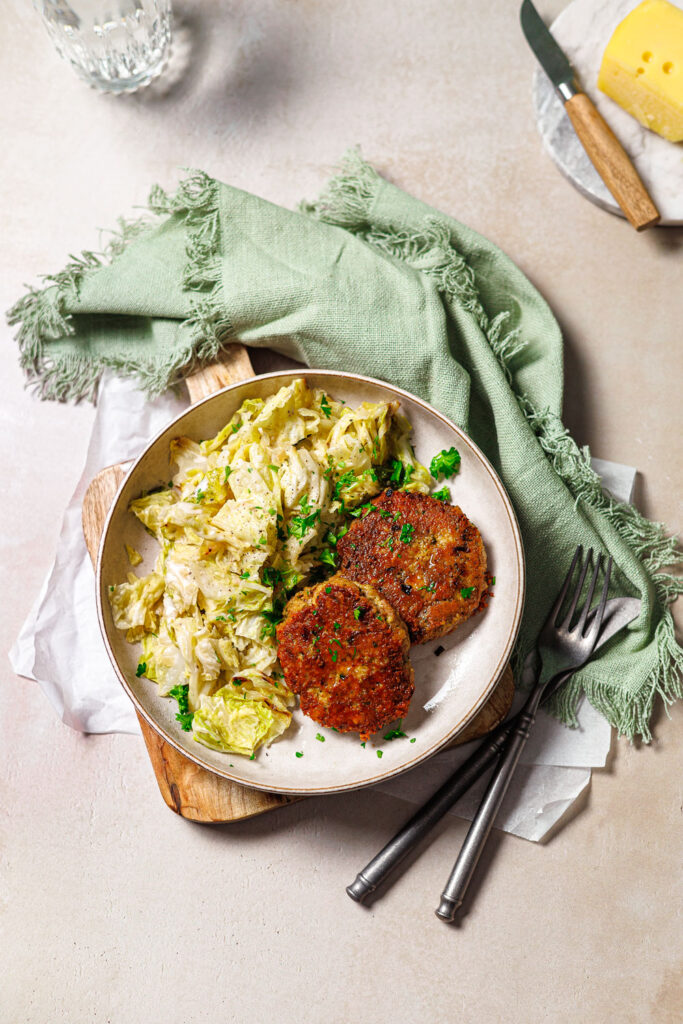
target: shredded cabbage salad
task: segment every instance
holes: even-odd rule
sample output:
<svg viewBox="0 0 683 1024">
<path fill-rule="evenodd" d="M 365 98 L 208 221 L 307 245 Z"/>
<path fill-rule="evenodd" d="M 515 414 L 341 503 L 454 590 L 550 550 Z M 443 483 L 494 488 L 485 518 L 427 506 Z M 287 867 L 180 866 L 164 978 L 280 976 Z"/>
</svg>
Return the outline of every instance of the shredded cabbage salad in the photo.
<svg viewBox="0 0 683 1024">
<path fill-rule="evenodd" d="M 324 578 L 336 567 L 335 542 L 346 530 L 347 517 L 360 514 L 363 503 L 387 486 L 425 492 L 430 490 L 430 474 L 416 459 L 410 443 L 411 423 L 398 412 L 398 402 L 364 403 L 354 409 L 297 379 L 267 399 L 247 399 L 216 437 L 199 442 L 181 436 L 170 443 L 170 458 L 175 471 L 170 484 L 132 501 L 129 508 L 161 545 L 153 572 L 140 578 L 130 571 L 127 581 L 108 588 L 114 621 L 130 643 L 143 645 L 137 674 L 158 683 L 159 693 L 179 701 L 178 721 L 197 741 L 217 750 L 249 756 L 287 730 L 295 697 L 286 687 L 278 664 L 275 628 L 286 602 L 296 589 Z M 127 550 L 132 565 L 137 564 L 133 548 Z"/>
</svg>

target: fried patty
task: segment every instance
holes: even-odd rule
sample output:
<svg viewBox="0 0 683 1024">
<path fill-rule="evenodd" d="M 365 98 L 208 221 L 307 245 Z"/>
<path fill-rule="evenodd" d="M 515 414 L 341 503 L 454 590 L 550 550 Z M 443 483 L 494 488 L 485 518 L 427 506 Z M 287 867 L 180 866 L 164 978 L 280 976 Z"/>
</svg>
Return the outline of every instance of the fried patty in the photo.
<svg viewBox="0 0 683 1024">
<path fill-rule="evenodd" d="M 278 655 L 287 686 L 300 697 L 301 711 L 322 725 L 343 732 L 359 732 L 363 739 L 406 714 L 414 690 L 413 671 L 408 658 L 410 643 L 406 627 L 389 603 L 371 586 L 335 575 L 324 583 L 305 589 L 293 597 L 285 608 L 284 619 L 277 627 Z"/>
<path fill-rule="evenodd" d="M 407 626 L 413 643 L 424 643 L 448 633 L 471 616 L 476 611 L 487 588 L 487 558 L 480 533 L 459 508 L 427 495 L 387 489 L 373 500 L 371 509 L 355 522 L 336 545 L 340 557 L 339 572 L 349 578 L 374 587 L 390 603 Z"/>
</svg>

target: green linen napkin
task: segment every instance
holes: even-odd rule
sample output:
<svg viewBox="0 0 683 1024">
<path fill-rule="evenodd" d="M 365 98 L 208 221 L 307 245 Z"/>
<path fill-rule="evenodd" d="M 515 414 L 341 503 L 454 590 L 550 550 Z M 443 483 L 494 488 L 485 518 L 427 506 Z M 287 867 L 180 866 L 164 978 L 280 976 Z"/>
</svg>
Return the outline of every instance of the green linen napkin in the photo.
<svg viewBox="0 0 683 1024">
<path fill-rule="evenodd" d="M 233 341 L 277 350 L 314 367 L 349 370 L 389 381 L 422 397 L 459 424 L 487 454 L 505 484 L 519 518 L 527 560 L 527 598 L 515 662 L 518 668 L 533 644 L 578 542 L 611 552 L 618 567 L 612 592 L 641 597 L 643 614 L 568 684 L 555 701 L 554 712 L 571 725 L 581 693 L 623 734 L 650 739 L 649 721 L 657 694 L 668 703 L 682 695 L 683 652 L 676 644 L 669 606 L 682 586 L 661 568 L 681 559 L 674 540 L 658 525 L 603 492 L 585 448 L 580 451 L 560 422 L 563 382 L 561 333 L 545 301 L 511 262 L 493 243 L 386 182 L 354 151 L 318 201 L 291 212 L 195 172 L 171 195 L 155 187 L 148 206 L 160 219 L 124 224 L 105 254 L 84 253 L 60 273 L 47 277 L 47 288 L 29 291 L 7 315 L 17 325 L 22 365 L 43 396 L 62 400 L 93 396 L 103 367 L 136 376 L 151 395 L 159 392 Z"/>
</svg>

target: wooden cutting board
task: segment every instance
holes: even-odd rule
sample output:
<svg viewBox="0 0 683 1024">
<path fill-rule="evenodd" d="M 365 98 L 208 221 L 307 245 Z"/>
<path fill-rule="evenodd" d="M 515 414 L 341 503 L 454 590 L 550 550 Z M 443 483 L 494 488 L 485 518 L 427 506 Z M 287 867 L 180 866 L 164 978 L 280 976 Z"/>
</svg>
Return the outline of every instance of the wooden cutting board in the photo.
<svg viewBox="0 0 683 1024">
<path fill-rule="evenodd" d="M 222 823 L 244 819 L 304 798 L 270 793 L 246 787 L 223 778 L 198 766 L 175 749 L 138 714 L 139 722 L 161 795 L 169 808 L 187 819 L 205 823 Z M 108 511 L 128 468 L 128 464 L 120 464 L 103 469 L 89 485 L 83 500 L 82 521 L 86 547 L 95 566 L 101 535 Z M 247 351 L 242 345 L 227 346 L 220 361 L 195 373 L 186 380 L 191 401 L 195 402 L 228 385 L 246 380 L 254 375 Z M 455 742 L 462 743 L 484 735 L 499 724 L 508 712 L 515 690 L 509 665 L 495 691 L 485 706 Z"/>
</svg>

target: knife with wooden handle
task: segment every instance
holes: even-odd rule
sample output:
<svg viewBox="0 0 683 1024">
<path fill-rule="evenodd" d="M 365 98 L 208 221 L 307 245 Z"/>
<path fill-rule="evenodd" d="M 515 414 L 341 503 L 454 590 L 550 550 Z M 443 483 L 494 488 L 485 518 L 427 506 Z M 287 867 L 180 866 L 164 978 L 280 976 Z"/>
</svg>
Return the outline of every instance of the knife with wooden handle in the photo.
<svg viewBox="0 0 683 1024">
<path fill-rule="evenodd" d="M 520 11 L 523 31 L 530 46 L 563 102 L 574 129 L 588 156 L 630 223 L 638 232 L 658 223 L 661 218 L 659 213 L 625 150 L 586 94 L 580 88 L 573 68 L 542 20 L 530 0 L 524 0 Z"/>
</svg>

